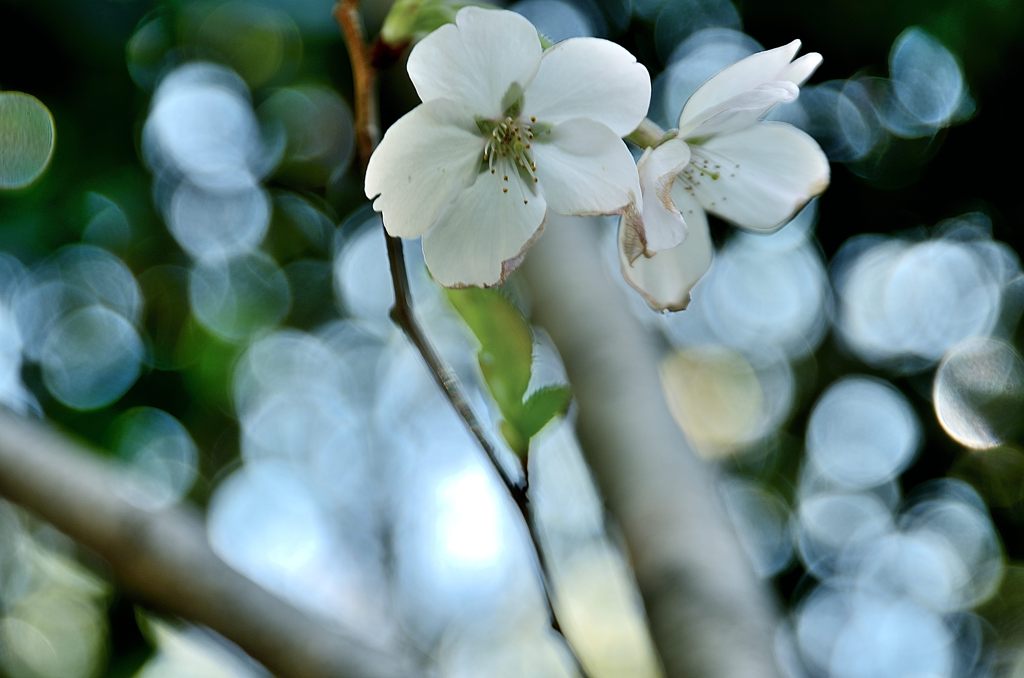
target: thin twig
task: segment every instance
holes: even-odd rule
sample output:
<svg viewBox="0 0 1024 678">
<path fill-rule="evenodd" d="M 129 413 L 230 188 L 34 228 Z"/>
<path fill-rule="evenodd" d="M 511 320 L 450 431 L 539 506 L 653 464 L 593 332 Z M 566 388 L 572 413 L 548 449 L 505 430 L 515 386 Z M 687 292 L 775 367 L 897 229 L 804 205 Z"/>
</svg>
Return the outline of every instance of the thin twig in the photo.
<svg viewBox="0 0 1024 678">
<path fill-rule="evenodd" d="M 524 480 L 519 482 L 509 474 L 501 462 L 495 449 L 472 410 L 463 389 L 454 372 L 434 348 L 416 320 L 401 239 L 384 232 L 395 301 L 389 316 L 404 333 L 420 354 L 438 385 L 482 450 L 516 505 L 526 526 L 537 559 L 542 590 L 551 628 L 561 639 L 579 675 L 588 676 L 572 645 L 564 634 L 554 606 L 552 578 L 529 498 L 527 465 L 523 464 Z M 334 7 L 334 16 L 339 25 L 350 56 L 354 83 L 356 140 L 359 157 L 364 173 L 372 153 L 380 139 L 379 113 L 376 86 L 377 75 L 358 14 L 359 0 L 342 0 Z"/>
<path fill-rule="evenodd" d="M 442 391 L 476 440 L 512 498 L 526 524 L 539 564 L 543 592 L 551 626 L 554 631 L 563 638 L 581 675 L 586 675 L 569 642 L 565 637 L 555 611 L 552 593 L 553 588 L 549 568 L 529 499 L 527 465 L 523 464 L 524 482 L 519 482 L 510 475 L 498 458 L 497 453 L 472 411 L 456 376 L 432 346 L 412 314 L 412 303 L 408 287 L 404 256 L 400 239 L 388 237 L 388 252 L 397 299 L 404 299 L 392 308 L 391 318 L 403 331 L 419 352 Z"/>
<path fill-rule="evenodd" d="M 351 63 L 354 83 L 354 121 L 358 154 L 364 173 L 370 157 L 380 138 L 379 110 L 376 93 L 376 85 L 377 73 L 371 62 L 371 57 L 358 12 L 359 0 L 342 0 L 334 6 L 333 15 L 341 30 Z"/>
</svg>

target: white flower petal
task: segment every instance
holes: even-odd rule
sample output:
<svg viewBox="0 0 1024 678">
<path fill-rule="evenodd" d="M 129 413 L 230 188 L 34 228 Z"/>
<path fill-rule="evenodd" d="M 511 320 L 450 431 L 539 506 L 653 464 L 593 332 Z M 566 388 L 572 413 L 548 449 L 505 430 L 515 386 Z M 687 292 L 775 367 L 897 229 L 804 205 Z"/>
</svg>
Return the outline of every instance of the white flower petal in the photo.
<svg viewBox="0 0 1024 678">
<path fill-rule="evenodd" d="M 627 229 L 620 223 L 619 239 L 620 245 L 620 261 L 624 277 L 631 286 L 641 293 L 652 308 L 661 311 L 677 311 L 685 309 L 690 300 L 690 291 L 710 267 L 713 256 L 713 250 L 706 216 L 702 208 L 688 195 L 677 187 L 674 191 L 678 206 L 685 216 L 688 226 L 687 237 L 682 243 L 673 248 L 659 252 L 649 258 L 641 257 L 630 263 L 623 240 L 628 236 Z"/>
<path fill-rule="evenodd" d="M 536 194 L 513 172 L 509 182 L 504 182 L 500 168 L 497 174 L 482 172 L 473 184 L 461 192 L 451 207 L 423 237 L 423 251 L 427 266 L 436 281 L 447 287 L 490 286 L 501 283 L 518 264 L 523 253 L 540 233 L 546 210 L 544 198 Z"/>
<path fill-rule="evenodd" d="M 575 118 L 587 118 L 604 124 L 621 137 L 635 130 L 647 113 L 651 95 L 651 83 L 648 71 L 630 52 L 613 42 L 595 38 L 574 38 L 558 43 L 544 52 L 537 74 L 526 90 L 524 109 L 526 115 L 535 116 L 543 122 L 556 124 Z"/>
<path fill-rule="evenodd" d="M 604 125 L 585 119 L 576 119 L 559 124 L 541 141 L 534 140 L 532 150 L 541 189 L 550 208 L 559 213 L 569 215 L 617 214 L 641 195 L 636 167 L 629 151 L 617 134 Z"/>
<path fill-rule="evenodd" d="M 704 208 L 743 228 L 762 231 L 771 231 L 783 225 L 812 198 L 822 193 L 829 183 L 830 172 L 827 158 L 812 137 L 787 123 L 764 122 L 738 132 L 712 138 L 703 145 L 690 147 L 695 160 L 688 172 L 692 178 L 689 188 Z M 692 168 L 701 167 L 705 159 L 715 169 L 718 179 L 694 173 Z"/>
<path fill-rule="evenodd" d="M 525 89 L 535 74 L 540 63 L 542 48 L 535 27 L 521 15 L 506 10 L 489 10 L 467 6 L 458 12 L 455 24 L 444 25 L 427 36 L 413 48 L 408 60 L 408 73 L 421 100 L 447 99 L 463 103 L 476 115 L 495 119 L 503 112 L 501 100 L 514 82 Z"/>
<path fill-rule="evenodd" d="M 416 107 L 390 127 L 369 161 L 364 187 L 368 199 L 378 196 L 373 204 L 374 209 L 382 213 L 387 232 L 396 237 L 416 237 L 427 231 L 450 200 L 473 181 L 482 161 L 484 141 L 475 131 L 475 123 L 460 105 L 444 100 L 435 100 Z"/>
<path fill-rule="evenodd" d="M 800 92 L 797 86 L 785 80 L 763 83 L 705 111 L 691 120 L 685 128 L 680 128 L 679 135 L 686 139 L 704 139 L 716 135 L 738 131 L 757 123 L 774 105 L 794 101 Z"/>
<path fill-rule="evenodd" d="M 679 129 L 692 127 L 690 122 L 700 116 L 706 111 L 764 83 L 782 79 L 800 46 L 800 40 L 795 40 L 787 45 L 758 53 L 745 58 L 721 71 L 699 87 L 686 103 L 680 115 Z M 799 74 L 801 69 L 793 69 Z"/>
<path fill-rule="evenodd" d="M 642 194 L 642 201 L 638 208 L 628 209 L 624 215 L 623 226 L 632 232 L 621 237 L 630 261 L 643 254 L 651 255 L 655 252 L 675 247 L 686 237 L 687 225 L 673 201 L 672 188 L 678 175 L 689 163 L 691 155 L 688 145 L 679 139 L 673 139 L 645 152 L 637 164 Z"/>
<path fill-rule="evenodd" d="M 789 81 L 800 87 L 815 72 L 822 62 L 822 56 L 818 53 L 808 53 L 795 60 L 785 68 L 779 79 Z"/>
</svg>

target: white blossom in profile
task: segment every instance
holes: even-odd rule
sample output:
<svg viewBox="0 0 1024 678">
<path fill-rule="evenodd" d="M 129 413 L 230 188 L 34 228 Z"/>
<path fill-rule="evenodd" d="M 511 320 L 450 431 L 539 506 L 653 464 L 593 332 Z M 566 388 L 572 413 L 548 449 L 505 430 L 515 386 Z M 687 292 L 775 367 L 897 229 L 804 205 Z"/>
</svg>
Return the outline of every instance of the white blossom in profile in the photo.
<svg viewBox="0 0 1024 678">
<path fill-rule="evenodd" d="M 710 266 L 713 253 L 705 212 L 711 212 L 735 225 L 751 231 L 770 232 L 786 224 L 808 201 L 825 191 L 830 175 L 827 158 L 813 138 L 790 124 L 762 120 L 774 106 L 797 99 L 799 88 L 821 64 L 821 55 L 812 52 L 794 60 L 800 44 L 797 39 L 787 45 L 751 55 L 718 73 L 701 86 L 683 106 L 676 136 L 652 148 L 648 148 L 637 164 L 643 198 L 624 211 L 619 230 L 620 261 L 625 278 L 656 310 L 681 310 L 688 304 L 691 289 Z"/>
<path fill-rule="evenodd" d="M 621 137 L 633 131 L 647 114 L 651 89 L 649 73 L 629 52 L 612 42 L 593 38 L 572 38 L 544 50 L 534 25 L 514 12 L 467 7 L 458 12 L 455 23 L 443 26 L 423 39 L 411 52 L 407 69 L 422 103 L 390 127 L 369 162 L 364 189 L 392 237 L 423 238 L 424 258 L 435 280 L 446 286 L 491 286 L 503 281 L 540 233 L 548 210 L 571 215 L 619 213 L 640 198 L 640 186 L 633 160 Z"/>
</svg>

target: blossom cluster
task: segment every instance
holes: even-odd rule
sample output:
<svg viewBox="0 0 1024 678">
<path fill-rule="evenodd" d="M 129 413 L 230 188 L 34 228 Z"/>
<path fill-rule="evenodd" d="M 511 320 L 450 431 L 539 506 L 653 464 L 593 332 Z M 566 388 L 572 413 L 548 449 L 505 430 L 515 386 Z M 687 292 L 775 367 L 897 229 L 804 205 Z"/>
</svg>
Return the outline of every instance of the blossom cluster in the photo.
<svg viewBox="0 0 1024 678">
<path fill-rule="evenodd" d="M 624 140 L 645 121 L 652 85 L 647 69 L 620 45 L 598 38 L 573 38 L 544 49 L 534 25 L 514 12 L 467 7 L 459 11 L 455 20 L 423 38 L 409 54 L 408 72 L 422 103 L 390 127 L 369 162 L 364 189 L 392 237 L 421 238 L 426 265 L 437 282 L 449 287 L 497 285 L 504 281 L 542 231 L 548 211 L 566 215 L 620 215 L 619 248 L 624 277 L 659 311 L 685 308 L 692 287 L 710 265 L 712 254 L 706 211 L 743 228 L 764 232 L 780 227 L 829 184 L 829 165 L 817 142 L 796 127 L 763 119 L 774 106 L 796 99 L 800 86 L 822 62 L 819 54 L 808 54 L 794 60 L 800 41 L 750 56 L 717 74 L 697 90 L 681 111 L 678 129 L 650 142 L 636 163 Z"/>
</svg>

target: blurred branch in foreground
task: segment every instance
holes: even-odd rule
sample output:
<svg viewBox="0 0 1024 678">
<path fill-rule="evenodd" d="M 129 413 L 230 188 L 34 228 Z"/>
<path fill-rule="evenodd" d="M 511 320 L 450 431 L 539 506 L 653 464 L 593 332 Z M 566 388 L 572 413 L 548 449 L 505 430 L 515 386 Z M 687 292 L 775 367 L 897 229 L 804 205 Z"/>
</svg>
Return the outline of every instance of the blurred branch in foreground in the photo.
<svg viewBox="0 0 1024 678">
<path fill-rule="evenodd" d="M 149 512 L 131 502 L 133 478 L 58 433 L 0 410 L 0 496 L 33 512 L 103 558 L 123 587 L 158 609 L 207 626 L 232 641 L 279 676 L 379 678 L 416 675 L 416 668 L 399 656 L 347 636 L 327 620 L 310 615 L 273 596 L 226 565 L 211 551 L 201 519 L 185 506 Z"/>
<path fill-rule="evenodd" d="M 710 678 L 767 678 L 778 674 L 773 652 L 774 610 L 770 595 L 755 576 L 728 521 L 716 491 L 714 471 L 695 457 L 664 403 L 658 370 L 658 358 L 649 332 L 630 314 L 624 294 L 604 269 L 606 257 L 588 220 L 561 220 L 551 225 L 524 264 L 533 292 L 535 318 L 548 330 L 563 357 L 580 408 L 577 427 L 585 456 L 610 511 L 622 529 L 646 609 L 653 640 L 668 676 Z"/>
</svg>

